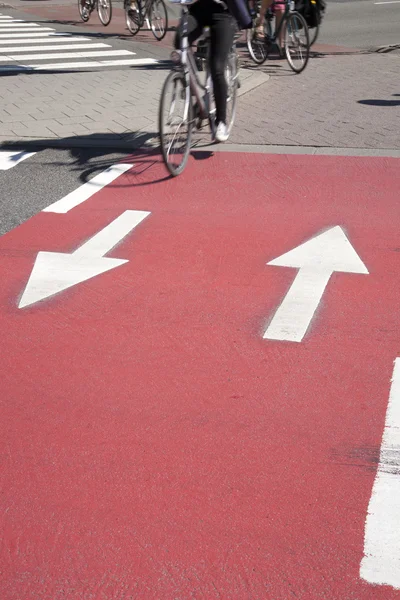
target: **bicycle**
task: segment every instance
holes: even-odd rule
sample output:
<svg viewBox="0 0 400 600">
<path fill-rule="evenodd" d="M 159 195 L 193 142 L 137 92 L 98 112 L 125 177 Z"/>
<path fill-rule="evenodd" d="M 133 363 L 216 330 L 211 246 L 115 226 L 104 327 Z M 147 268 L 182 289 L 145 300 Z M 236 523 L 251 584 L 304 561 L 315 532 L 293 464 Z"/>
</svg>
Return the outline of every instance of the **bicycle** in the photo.
<svg viewBox="0 0 400 600">
<path fill-rule="evenodd" d="M 124 5 L 126 24 L 130 32 L 133 36 L 137 34 L 143 26 L 145 21 L 148 27 L 152 32 L 155 38 L 160 42 L 166 34 L 168 27 L 168 15 L 164 0 L 144 0 L 144 5 L 142 0 L 124 0 Z"/>
<path fill-rule="evenodd" d="M 204 36 L 197 44 L 198 50 L 195 56 L 188 42 L 188 18 L 189 12 L 186 5 L 191 4 L 191 0 L 170 0 L 182 6 L 180 26 L 181 30 L 180 43 L 180 49 L 172 51 L 171 58 L 175 65 L 167 77 L 162 90 L 159 111 L 159 131 L 162 154 L 164 162 L 170 174 L 174 176 L 181 174 L 185 167 L 189 156 L 192 137 L 193 127 L 201 128 L 204 120 L 208 120 L 213 140 L 215 136 L 216 126 L 215 120 L 216 112 L 213 97 L 213 91 L 209 57 L 210 49 L 209 33 Z M 228 84 L 227 117 L 227 125 L 228 133 L 232 131 L 236 110 L 237 91 L 239 84 L 238 76 L 239 66 L 236 44 L 239 35 L 236 35 L 229 53 L 225 76 Z M 201 83 L 199 72 L 205 72 L 205 83 Z"/>
<path fill-rule="evenodd" d="M 92 12 L 97 8 L 98 15 L 101 22 L 103 26 L 107 26 L 110 22 L 112 17 L 112 4 L 111 0 L 84 0 L 82 3 L 82 0 L 78 0 L 78 7 L 80 16 L 82 21 L 86 23 L 89 19 Z"/>
<path fill-rule="evenodd" d="M 273 33 L 272 28 L 272 22 L 274 18 L 274 8 L 269 8 L 265 16 L 264 29 L 264 37 L 260 39 L 256 32 L 255 19 L 253 22 L 253 27 L 247 30 L 246 39 L 249 52 L 252 59 L 256 64 L 263 64 L 268 57 L 270 51 L 273 45 L 277 45 L 277 41 L 283 32 L 283 47 L 287 61 L 291 69 L 296 73 L 302 72 L 305 68 L 308 62 L 310 50 L 310 43 L 307 23 L 302 15 L 294 10 L 294 0 L 285 0 L 285 10 L 280 22 Z"/>
<path fill-rule="evenodd" d="M 300 13 L 305 19 L 308 25 L 310 42 L 310 48 L 318 39 L 320 27 L 326 10 L 326 4 L 325 0 L 296 0 L 296 11 Z"/>
</svg>

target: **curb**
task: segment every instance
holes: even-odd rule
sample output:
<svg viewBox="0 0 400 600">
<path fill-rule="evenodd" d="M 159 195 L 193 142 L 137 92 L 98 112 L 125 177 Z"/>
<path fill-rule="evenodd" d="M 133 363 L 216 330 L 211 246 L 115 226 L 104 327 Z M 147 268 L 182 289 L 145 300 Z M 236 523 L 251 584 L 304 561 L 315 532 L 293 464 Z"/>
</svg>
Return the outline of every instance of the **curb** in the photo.
<svg viewBox="0 0 400 600">
<path fill-rule="evenodd" d="M 259 145 L 226 143 L 224 144 L 208 144 L 192 146 L 191 152 L 197 152 L 256 153 L 276 155 L 342 156 L 357 157 L 400 158 L 400 149 L 349 148 L 339 147 L 295 146 Z M 158 134 L 155 133 L 144 141 L 139 139 L 130 141 L 116 140 L 111 142 L 109 138 L 100 138 L 94 142 L 95 140 L 77 136 L 72 138 L 41 139 L 30 137 L 21 139 L 9 140 L 0 137 L 0 150 L 6 150 L 17 149 L 26 150 L 28 145 L 29 150 L 38 149 L 105 148 L 111 151 L 124 150 L 128 153 L 141 151 L 151 153 L 158 153 L 159 147 Z"/>
<path fill-rule="evenodd" d="M 381 157 L 396 158 L 400 158 L 400 149 L 354 148 L 317 146 L 299 146 L 260 145 L 227 143 L 225 144 L 209 144 L 192 148 L 192 151 L 234 152 L 249 153 L 254 153 L 296 155 L 327 156 Z"/>
</svg>

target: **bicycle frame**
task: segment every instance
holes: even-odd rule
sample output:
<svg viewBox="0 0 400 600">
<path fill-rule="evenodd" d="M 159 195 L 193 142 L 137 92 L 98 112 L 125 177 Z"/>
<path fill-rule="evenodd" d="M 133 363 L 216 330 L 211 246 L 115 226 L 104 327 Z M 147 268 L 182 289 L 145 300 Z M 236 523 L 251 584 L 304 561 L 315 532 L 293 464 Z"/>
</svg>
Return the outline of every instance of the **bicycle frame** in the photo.
<svg viewBox="0 0 400 600">
<path fill-rule="evenodd" d="M 180 25 L 180 49 L 179 56 L 176 51 L 172 53 L 171 58 L 183 68 L 186 82 L 186 93 L 185 118 L 187 118 L 190 102 L 191 93 L 196 98 L 200 116 L 201 119 L 209 119 L 211 125 L 212 133 L 214 133 L 215 124 L 210 111 L 210 100 L 212 92 L 212 82 L 208 57 L 207 59 L 206 82 L 204 86 L 200 81 L 198 71 L 193 53 L 188 41 L 188 20 L 189 12 L 187 6 L 182 6 Z"/>
<path fill-rule="evenodd" d="M 274 33 L 271 39 L 272 44 L 273 42 L 274 44 L 279 37 L 282 29 L 287 18 L 290 13 L 294 11 L 294 1 L 292 0 L 286 0 L 285 3 L 285 10 L 283 14 L 279 24 Z"/>
<path fill-rule="evenodd" d="M 140 12 L 142 16 L 143 20 L 143 23 L 145 20 L 149 29 L 151 29 L 148 15 L 152 4 L 154 0 L 144 0 L 143 4 L 141 1 L 141 8 Z M 130 5 L 130 0 L 124 0 L 124 7 Z"/>
</svg>

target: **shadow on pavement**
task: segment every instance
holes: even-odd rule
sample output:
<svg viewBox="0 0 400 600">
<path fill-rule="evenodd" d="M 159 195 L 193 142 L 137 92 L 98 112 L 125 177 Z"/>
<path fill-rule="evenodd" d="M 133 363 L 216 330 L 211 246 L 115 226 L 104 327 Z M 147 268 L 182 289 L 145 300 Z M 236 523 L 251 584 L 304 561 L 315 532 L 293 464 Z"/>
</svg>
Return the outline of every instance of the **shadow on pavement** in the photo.
<svg viewBox="0 0 400 600">
<path fill-rule="evenodd" d="M 358 103 L 361 104 L 371 106 L 378 106 L 387 107 L 396 106 L 400 106 L 400 100 L 393 100 L 373 99 L 368 99 L 364 100 L 359 100 Z M 393 94 L 393 96 L 397 96 L 396 97 L 400 96 L 400 94 Z"/>
<path fill-rule="evenodd" d="M 0 66 L 0 78 L 19 75 L 45 75 L 83 73 L 103 72 L 106 71 L 116 70 L 112 68 L 107 68 L 107 65 L 102 65 L 103 71 L 97 67 L 87 67 L 64 69 L 41 69 L 37 67 L 34 68 L 21 65 L 17 66 Z M 166 70 L 171 68 L 172 62 L 166 59 L 164 60 L 159 59 L 157 63 L 151 64 L 128 65 L 123 67 L 124 69 L 143 70 Z M 121 69 L 120 65 L 118 68 Z"/>
<path fill-rule="evenodd" d="M 148 171 L 148 176 L 143 182 L 143 176 L 140 182 L 135 182 L 132 176 L 128 181 L 124 178 L 115 180 L 116 181 L 107 185 L 111 187 L 130 187 L 150 185 L 164 181 L 171 177 L 166 170 L 164 176 L 154 178 L 151 168 L 160 164 L 160 154 L 158 145 L 150 145 L 150 141 L 154 141 L 155 133 L 138 132 L 123 136 L 116 134 L 108 133 L 53 139 L 24 140 L 5 142 L 0 145 L 0 150 L 20 150 L 26 152 L 39 152 L 46 149 L 51 149 L 63 151 L 68 150 L 68 158 L 57 161 L 52 160 L 50 164 L 60 166 L 67 165 L 72 170 L 79 171 L 79 178 L 82 183 L 89 181 L 93 176 L 118 162 L 133 162 L 134 167 L 128 171 L 131 176 L 142 175 Z"/>
</svg>

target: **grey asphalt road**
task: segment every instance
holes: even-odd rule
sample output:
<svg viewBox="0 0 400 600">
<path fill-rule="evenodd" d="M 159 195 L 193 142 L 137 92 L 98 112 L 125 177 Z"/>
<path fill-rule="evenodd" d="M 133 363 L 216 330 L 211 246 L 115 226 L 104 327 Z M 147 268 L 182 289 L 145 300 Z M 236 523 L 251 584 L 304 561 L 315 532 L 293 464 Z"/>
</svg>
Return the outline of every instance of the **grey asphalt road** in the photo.
<svg viewBox="0 0 400 600">
<path fill-rule="evenodd" d="M 323 43 L 347 46 L 353 48 L 367 48 L 387 45 L 400 44 L 400 2 L 394 4 L 392 0 L 327 0 L 328 7 L 326 17 L 323 24 L 319 41 Z M 36 7 L 58 5 L 62 6 L 69 5 L 76 6 L 76 0 L 4 0 L 4 4 L 23 11 L 24 7 Z M 180 7 L 172 4 L 166 0 L 167 7 L 171 18 L 178 18 Z M 114 5 L 122 8 L 122 0 L 114 1 Z M 107 36 L 107 31 L 103 29 L 103 34 Z"/>
<path fill-rule="evenodd" d="M 323 22 L 319 39 L 320 43 L 335 44 L 355 48 L 367 48 L 387 45 L 400 44 L 400 3 L 391 3 L 377 4 L 380 0 L 328 0 L 326 17 Z"/>
<path fill-rule="evenodd" d="M 69 150 L 53 149 L 40 150 L 35 154 L 8 170 L 0 171 L 0 235 L 4 234 L 22 223 L 43 209 L 71 192 L 100 172 L 119 161 L 126 159 L 127 154 L 99 148 L 97 149 L 73 148 Z M 25 147 L 26 151 L 33 152 L 35 147 Z"/>
</svg>

